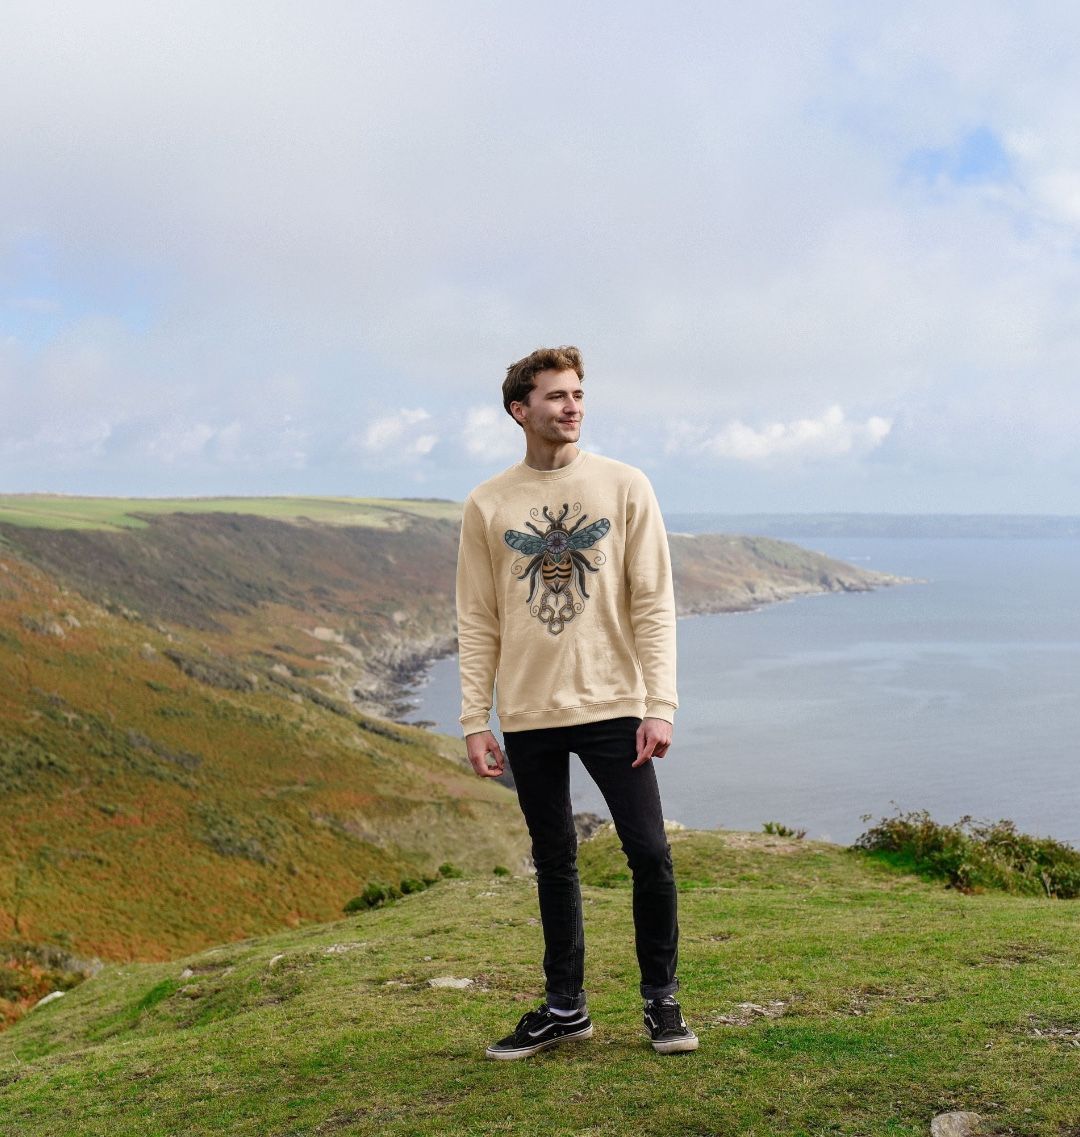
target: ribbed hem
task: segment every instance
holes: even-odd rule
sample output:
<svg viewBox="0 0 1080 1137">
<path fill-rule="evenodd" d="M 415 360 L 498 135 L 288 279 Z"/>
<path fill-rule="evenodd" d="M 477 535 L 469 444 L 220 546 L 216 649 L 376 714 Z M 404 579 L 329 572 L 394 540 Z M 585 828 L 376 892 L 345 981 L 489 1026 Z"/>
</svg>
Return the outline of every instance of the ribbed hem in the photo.
<svg viewBox="0 0 1080 1137">
<path fill-rule="evenodd" d="M 627 698 L 618 700 L 559 710 L 542 710 L 512 714 L 500 714 L 500 723 L 503 731 L 511 731 L 582 724 L 611 718 L 632 716 L 642 718 L 650 717 L 673 723 L 677 705 L 665 700 Z M 491 729 L 489 717 L 476 717 L 462 721 L 462 732 L 465 737 Z"/>
<path fill-rule="evenodd" d="M 542 710 L 512 714 L 499 714 L 503 732 L 576 725 L 620 717 L 644 717 L 645 699 L 625 698 L 616 700 L 570 708 Z"/>
</svg>

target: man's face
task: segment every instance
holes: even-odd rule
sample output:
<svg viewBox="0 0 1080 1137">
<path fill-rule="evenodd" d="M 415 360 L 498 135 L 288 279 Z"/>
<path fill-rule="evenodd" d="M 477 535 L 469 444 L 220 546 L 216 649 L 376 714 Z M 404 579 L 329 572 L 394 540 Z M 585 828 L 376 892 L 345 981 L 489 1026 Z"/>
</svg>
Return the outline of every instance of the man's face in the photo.
<svg viewBox="0 0 1080 1137">
<path fill-rule="evenodd" d="M 582 382 L 573 368 L 560 371 L 550 370 L 539 372 L 534 378 L 534 385 L 527 402 L 511 402 L 511 410 L 515 418 L 524 428 L 527 436 L 553 443 L 576 443 L 580 435 L 580 428 L 584 413 Z"/>
</svg>

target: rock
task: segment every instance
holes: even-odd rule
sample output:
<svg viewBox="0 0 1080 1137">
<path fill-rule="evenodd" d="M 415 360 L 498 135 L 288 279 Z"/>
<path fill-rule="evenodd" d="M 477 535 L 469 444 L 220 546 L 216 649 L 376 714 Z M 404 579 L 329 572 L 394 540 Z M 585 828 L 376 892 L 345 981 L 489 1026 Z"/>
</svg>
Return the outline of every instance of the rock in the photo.
<svg viewBox="0 0 1080 1137">
<path fill-rule="evenodd" d="M 194 971 L 190 967 L 186 968 L 180 973 L 179 978 L 180 980 L 188 979 L 194 976 Z"/>
<path fill-rule="evenodd" d="M 975 1137 L 980 1133 L 981 1117 L 977 1113 L 965 1111 L 954 1111 L 937 1115 L 932 1119 L 930 1129 L 931 1137 Z"/>
<path fill-rule="evenodd" d="M 49 993 L 35 1003 L 33 1009 L 41 1007 L 64 996 L 65 992 L 58 990 Z"/>
<path fill-rule="evenodd" d="M 339 632 L 333 629 L 322 626 L 317 626 L 309 632 L 313 637 L 322 642 L 328 642 L 340 644 L 344 643 L 344 636 Z"/>
<path fill-rule="evenodd" d="M 64 614 L 63 619 L 68 626 L 76 628 L 81 627 L 81 623 L 73 613 L 68 612 Z"/>
<path fill-rule="evenodd" d="M 428 979 L 428 985 L 433 988 L 447 988 L 462 989 L 470 987 L 474 984 L 474 980 L 470 978 L 442 977 Z"/>
<path fill-rule="evenodd" d="M 282 959 L 285 958 L 285 953 L 278 953 L 271 958 L 268 962 L 268 968 L 273 966 Z"/>
<path fill-rule="evenodd" d="M 157 654 L 156 649 L 150 644 L 144 642 L 140 647 L 139 652 L 141 659 L 148 661 L 154 659 Z"/>
<path fill-rule="evenodd" d="M 580 843 L 588 840 L 602 828 L 610 828 L 610 822 L 606 819 L 597 814 L 589 812 L 574 813 L 573 817 L 577 838 Z"/>
</svg>

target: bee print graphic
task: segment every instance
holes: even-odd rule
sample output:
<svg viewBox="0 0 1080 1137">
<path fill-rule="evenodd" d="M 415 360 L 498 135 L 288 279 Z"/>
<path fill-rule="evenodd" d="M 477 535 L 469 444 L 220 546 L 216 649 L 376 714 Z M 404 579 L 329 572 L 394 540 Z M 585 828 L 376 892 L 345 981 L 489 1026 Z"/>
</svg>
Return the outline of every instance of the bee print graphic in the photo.
<svg viewBox="0 0 1080 1137">
<path fill-rule="evenodd" d="M 585 586 L 588 573 L 596 573 L 607 558 L 600 549 L 586 556 L 583 551 L 590 549 L 610 531 L 610 521 L 604 517 L 581 529 L 588 516 L 581 513 L 581 505 L 564 503 L 558 516 L 553 516 L 547 506 L 529 511 L 534 521 L 546 520 L 548 526 L 543 530 L 531 522 L 525 523 L 532 534 L 507 529 L 503 537 L 508 546 L 523 555 L 513 562 L 511 570 L 519 580 L 529 579 L 528 605 L 531 613 L 554 635 L 561 633 L 566 624 L 582 611 L 589 595 Z M 569 526 L 568 517 L 575 520 Z"/>
</svg>

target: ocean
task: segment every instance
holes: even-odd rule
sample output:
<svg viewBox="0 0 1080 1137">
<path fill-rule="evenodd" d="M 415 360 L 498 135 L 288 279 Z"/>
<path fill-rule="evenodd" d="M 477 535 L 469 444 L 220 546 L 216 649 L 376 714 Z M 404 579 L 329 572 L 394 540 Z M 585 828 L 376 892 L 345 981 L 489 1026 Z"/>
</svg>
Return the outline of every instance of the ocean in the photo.
<svg viewBox="0 0 1080 1137">
<path fill-rule="evenodd" d="M 938 821 L 1013 819 L 1021 830 L 1080 844 L 1080 543 L 1075 539 L 801 537 L 796 532 L 785 538 L 859 566 L 925 579 L 925 583 L 796 599 L 746 613 L 689 617 L 678 620 L 679 707 L 671 752 L 656 764 L 666 816 L 689 827 L 760 830 L 766 820 L 805 829 L 808 837 L 849 844 L 872 823 L 899 810 L 925 809 Z M 457 659 L 437 660 L 417 694 L 416 719 L 432 720 L 445 733 L 460 734 Z M 575 758 L 571 783 L 575 809 L 608 815 L 602 798 Z"/>
</svg>

